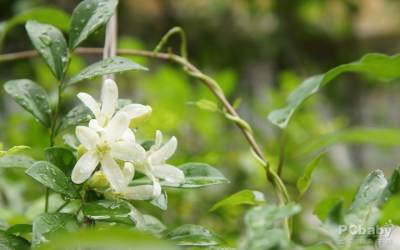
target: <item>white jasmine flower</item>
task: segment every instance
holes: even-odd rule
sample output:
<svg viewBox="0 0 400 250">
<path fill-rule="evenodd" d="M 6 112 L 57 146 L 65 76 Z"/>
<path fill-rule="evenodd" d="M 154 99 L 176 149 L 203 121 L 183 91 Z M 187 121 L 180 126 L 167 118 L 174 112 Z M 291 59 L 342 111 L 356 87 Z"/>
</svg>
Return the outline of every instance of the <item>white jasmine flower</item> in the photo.
<svg viewBox="0 0 400 250">
<path fill-rule="evenodd" d="M 111 79 L 106 79 L 103 85 L 101 96 L 101 103 L 98 103 L 93 97 L 86 93 L 82 92 L 77 95 L 80 100 L 88 107 L 95 116 L 95 120 L 91 120 L 90 126 L 97 129 L 104 128 L 111 119 L 115 113 L 118 106 L 118 88 L 115 82 Z M 151 107 L 140 104 L 129 104 L 125 106 L 119 111 L 126 113 L 130 122 L 132 120 L 138 119 L 151 113 Z"/>
<path fill-rule="evenodd" d="M 132 179 L 134 172 L 130 166 L 131 165 L 125 166 L 124 170 L 121 170 L 115 159 L 121 160 L 127 162 L 142 162 L 145 158 L 145 150 L 139 145 L 131 141 L 121 139 L 128 129 L 129 123 L 130 122 L 128 114 L 124 112 L 118 112 L 108 123 L 104 130 L 99 132 L 91 127 L 79 126 L 76 129 L 76 134 L 79 140 L 87 151 L 78 161 L 73 169 L 71 177 L 73 182 L 79 184 L 87 180 L 92 174 L 100 162 L 101 166 L 101 169 L 104 173 L 112 188 L 118 192 L 125 188 L 127 184 L 127 178 Z"/>
<path fill-rule="evenodd" d="M 177 185 L 181 184 L 184 180 L 184 173 L 178 168 L 174 166 L 167 164 L 166 162 L 175 152 L 177 148 L 177 140 L 174 136 L 166 143 L 162 146 L 162 133 L 157 130 L 155 143 L 149 150 L 146 154 L 146 159 L 142 162 L 136 165 L 137 169 L 142 172 L 153 182 L 152 191 L 152 197 L 158 197 L 161 193 L 161 187 L 159 183 L 159 179 L 162 179 L 169 183 Z M 128 188 L 124 192 L 127 197 L 131 197 L 137 195 L 133 193 L 138 189 Z M 133 188 L 138 188 L 140 187 L 142 192 L 150 195 L 150 190 L 151 186 L 149 184 L 147 187 L 141 186 L 135 187 Z"/>
</svg>

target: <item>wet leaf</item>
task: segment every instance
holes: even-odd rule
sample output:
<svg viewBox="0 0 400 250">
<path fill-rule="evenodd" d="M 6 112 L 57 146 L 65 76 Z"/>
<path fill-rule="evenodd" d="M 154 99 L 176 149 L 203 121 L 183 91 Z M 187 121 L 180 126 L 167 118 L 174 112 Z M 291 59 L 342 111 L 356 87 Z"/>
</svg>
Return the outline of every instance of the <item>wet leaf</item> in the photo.
<svg viewBox="0 0 400 250">
<path fill-rule="evenodd" d="M 113 58 L 108 58 L 101 61 L 95 63 L 82 70 L 79 74 L 74 77 L 67 82 L 67 85 L 72 85 L 84 80 L 91 79 L 95 77 L 131 70 L 148 70 L 144 67 L 125 58 L 121 57 L 111 57 Z"/>
<path fill-rule="evenodd" d="M 79 197 L 77 190 L 72 182 L 59 168 L 55 166 L 51 163 L 46 161 L 40 161 L 33 164 L 27 171 L 26 169 L 26 174 L 30 176 L 45 186 L 57 192 L 65 195 L 71 198 L 75 198 Z"/>
<path fill-rule="evenodd" d="M 40 122 L 47 127 L 50 127 L 51 111 L 49 101 L 49 97 L 44 89 L 34 82 L 28 79 L 20 79 L 18 80 L 12 80 L 5 83 L 4 88 L 7 93 L 14 98 L 15 101 L 34 116 Z"/>
<path fill-rule="evenodd" d="M 63 79 L 69 62 L 69 53 L 66 41 L 62 33 L 57 28 L 53 26 L 48 24 L 44 24 L 34 21 L 28 21 L 25 27 L 31 40 L 31 41 L 35 48 L 42 57 L 56 78 L 60 80 Z"/>
<path fill-rule="evenodd" d="M 114 13 L 119 0 L 85 0 L 80 3 L 73 11 L 70 25 L 69 38 L 69 45 L 70 49 L 76 48 L 80 43 L 88 38 L 92 33 L 96 31 L 107 23 Z"/>
</svg>

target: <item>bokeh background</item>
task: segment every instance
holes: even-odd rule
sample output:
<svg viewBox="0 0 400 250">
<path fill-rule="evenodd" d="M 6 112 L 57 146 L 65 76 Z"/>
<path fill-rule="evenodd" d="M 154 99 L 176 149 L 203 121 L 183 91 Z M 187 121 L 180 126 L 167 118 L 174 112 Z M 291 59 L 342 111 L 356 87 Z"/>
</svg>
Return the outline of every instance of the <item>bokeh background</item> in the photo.
<svg viewBox="0 0 400 250">
<path fill-rule="evenodd" d="M 270 111 L 283 105 L 288 94 L 306 77 L 325 72 L 335 66 L 356 60 L 366 53 L 373 52 L 396 54 L 400 46 L 400 2 L 395 0 L 178 0 L 120 0 L 118 11 L 119 48 L 127 48 L 153 50 L 164 33 L 174 26 L 180 26 L 187 32 L 190 61 L 218 81 L 230 101 L 239 104 L 238 111 L 254 127 L 256 136 L 272 163 L 276 166 L 283 134 L 266 119 Z M 385 82 L 353 74 L 346 74 L 325 87 L 321 93 L 306 102 L 295 116 L 286 133 L 286 154 L 283 178 L 296 197 L 296 181 L 309 161 L 319 153 L 326 152 L 314 176 L 313 184 L 301 202 L 304 212 L 295 222 L 295 239 L 307 243 L 316 241 L 314 231 L 319 222 L 313 211 L 314 206 L 321 212 L 337 198 L 349 203 L 359 183 L 369 170 L 379 168 L 389 174 L 399 162 L 400 131 L 398 127 L 400 119 L 400 86 L 398 81 Z M 201 224 L 234 241 L 241 234 L 242 216 L 246 208 L 224 209 L 212 213 L 208 211 L 213 204 L 227 195 L 245 189 L 253 189 L 265 192 L 268 202 L 274 202 L 275 198 L 261 168 L 253 158 L 245 141 L 235 126 L 220 114 L 200 109 L 192 103 L 203 99 L 216 101 L 206 88 L 186 75 L 178 66 L 169 63 L 135 57 L 130 58 L 150 68 L 149 72 L 135 72 L 118 75 L 117 79 L 122 97 L 153 106 L 153 115 L 149 122 L 138 130 L 139 138 L 145 140 L 153 137 L 156 129 L 162 130 L 167 137 L 175 135 L 179 142 L 179 150 L 172 162 L 177 165 L 189 161 L 202 161 L 217 167 L 230 179 L 231 184 L 198 190 L 170 192 L 169 211 L 163 212 L 150 205 L 138 203 L 140 209 L 159 218 L 170 227 L 186 223 Z M 40 212 L 43 190 L 19 170 L 0 170 L 0 186 L 4 194 L 0 201 L 0 220 L 19 222 L 28 221 Z M 31 153 L 38 159 L 43 158 L 42 151 L 48 144 L 45 130 L 7 96 L 0 88 L 0 140 L 6 148 L 15 145 L 28 145 L 32 147 Z M 51 92 L 56 82 L 41 59 L 37 58 L 0 63 L 0 86 L 9 79 L 24 78 L 34 79 Z M 43 6 L 57 7 L 70 14 L 79 1 L 63 0 L 0 0 L 0 21 L 5 21 L 22 12 Z M 7 53 L 32 49 L 23 25 L 19 25 L 6 34 L 0 52 Z M 97 79 L 80 84 L 66 94 L 62 112 L 66 113 L 79 102 L 75 96 L 78 91 L 85 91 L 98 96 L 102 80 Z M 400 197 L 395 197 L 384 208 L 381 223 L 400 223 L 400 214 L 395 212 L 400 203 Z M 99 59 L 99 55 L 87 56 L 74 55 L 69 73 L 71 77 L 88 64 Z M 100 31 L 85 42 L 84 46 L 103 47 L 104 29 Z M 179 39 L 173 39 L 169 45 L 178 52 Z M 368 133 L 372 128 L 379 133 Z M 27 206 L 32 200 L 36 206 Z"/>
</svg>

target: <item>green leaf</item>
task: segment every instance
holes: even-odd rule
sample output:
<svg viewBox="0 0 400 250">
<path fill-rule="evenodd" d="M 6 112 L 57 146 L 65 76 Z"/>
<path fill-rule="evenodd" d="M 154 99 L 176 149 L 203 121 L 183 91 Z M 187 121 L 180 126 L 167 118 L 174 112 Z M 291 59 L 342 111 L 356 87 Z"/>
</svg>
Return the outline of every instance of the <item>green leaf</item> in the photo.
<svg viewBox="0 0 400 250">
<path fill-rule="evenodd" d="M 75 187 L 72 182 L 59 168 L 55 166 L 51 163 L 46 161 L 38 161 L 33 166 L 26 170 L 26 174 L 30 176 L 45 186 L 57 192 L 65 195 L 71 198 L 75 198 L 79 197 L 78 193 Z"/>
<path fill-rule="evenodd" d="M 111 74 L 131 70 L 148 70 L 144 67 L 125 58 L 121 57 L 114 57 L 108 58 L 97 62 L 91 65 L 84 69 L 77 75 L 68 81 L 66 84 L 69 85 L 75 84 L 81 81 L 94 78 L 94 77 Z"/>
<path fill-rule="evenodd" d="M 39 22 L 51 24 L 55 26 L 64 31 L 68 31 L 69 21 L 69 15 L 60 9 L 56 8 L 48 7 L 37 7 L 39 8 L 34 8 L 13 16 L 13 18 L 5 21 L 3 24 L 3 28 L 0 32 L 0 49 L 2 46 L 2 44 L 6 36 L 12 29 L 18 25 L 23 24 L 29 20 L 35 20 Z"/>
<path fill-rule="evenodd" d="M 213 167 L 207 164 L 203 163 L 191 163 L 187 163 L 178 167 L 184 172 L 185 178 L 185 182 L 178 187 L 185 188 L 195 188 L 207 186 L 220 184 L 229 183 L 229 182 L 223 175 L 220 171 Z"/>
<path fill-rule="evenodd" d="M 195 106 L 201 109 L 213 112 L 219 112 L 221 111 L 215 102 L 209 100 L 203 99 L 193 103 Z"/>
<path fill-rule="evenodd" d="M 61 121 L 60 124 L 59 129 L 58 127 L 57 132 L 60 132 L 68 128 L 83 124 L 89 122 L 93 117 L 92 113 L 91 112 L 87 107 L 82 104 L 80 104 L 75 107 L 64 116 Z"/>
<path fill-rule="evenodd" d="M 11 234 L 16 236 L 20 236 L 24 234 L 27 234 L 32 232 L 32 225 L 28 224 L 16 224 L 7 229 L 6 233 Z"/>
<path fill-rule="evenodd" d="M 345 129 L 329 134 L 321 136 L 315 139 L 308 140 L 307 142 L 304 142 L 297 153 L 299 155 L 303 155 L 311 153 L 321 149 L 326 148 L 332 145 L 341 143 L 352 144 L 372 144 L 386 146 L 395 146 L 400 144 L 400 129 L 384 128 L 364 128 L 360 127 L 358 128 L 353 128 Z"/>
<path fill-rule="evenodd" d="M 160 220 L 153 216 L 144 214 L 143 216 L 142 214 L 142 219 L 138 225 L 137 223 L 137 228 L 143 231 L 146 231 L 156 235 L 160 235 L 162 233 L 167 229 L 166 227 Z"/>
<path fill-rule="evenodd" d="M 45 149 L 45 159 L 56 166 L 60 169 L 68 176 L 71 174 L 72 170 L 76 163 L 76 159 L 72 151 L 66 148 L 60 147 L 51 147 Z"/>
<path fill-rule="evenodd" d="M 298 204 L 290 203 L 283 206 L 271 205 L 263 205 L 252 208 L 245 214 L 246 237 L 241 249 L 246 250 L 290 249 L 299 249 L 295 246 L 288 239 L 286 234 L 283 229 L 274 227 L 279 222 L 300 212 L 301 208 Z"/>
<path fill-rule="evenodd" d="M 66 41 L 62 33 L 57 28 L 53 26 L 48 24 L 44 24 L 34 21 L 28 21 L 25 27 L 33 45 L 49 67 L 55 77 L 60 80 L 63 79 L 69 62 L 69 53 Z"/>
<path fill-rule="evenodd" d="M 37 250 L 44 250 L 65 249 L 66 245 L 70 249 L 107 249 L 130 250 L 134 249 L 137 250 L 177 250 L 177 248 L 169 242 L 156 238 L 144 233 L 135 231 L 131 229 L 121 228 L 103 228 L 99 229 L 95 228 L 91 228 L 87 229 L 82 229 L 77 231 L 59 234 L 55 237 L 52 237 L 51 241 L 40 246 Z"/>
<path fill-rule="evenodd" d="M 384 191 L 383 192 L 383 196 L 382 194 L 380 205 L 383 205 L 390 197 L 399 193 L 400 191 L 400 167 L 397 167 L 393 172 L 391 177 Z"/>
<path fill-rule="evenodd" d="M 400 66 L 400 55 L 389 56 L 382 54 L 371 53 L 373 54 L 367 54 L 358 61 L 353 62 L 335 67 L 324 74 L 313 76 L 303 81 L 287 98 L 285 107 L 272 111 L 268 116 L 269 121 L 275 125 L 283 129 L 286 128 L 293 114 L 304 101 L 316 93 L 326 84 L 332 81 L 334 78 L 343 73 L 350 72 L 355 72 L 369 75 L 378 78 L 388 80 L 396 78 L 400 76 L 400 71 L 398 70 Z"/>
<path fill-rule="evenodd" d="M 318 165 L 322 156 L 323 155 L 320 155 L 314 159 L 307 165 L 303 174 L 298 180 L 297 183 L 297 188 L 299 191 L 301 196 L 307 191 L 311 183 L 312 179 L 312 175 L 314 171 Z"/>
<path fill-rule="evenodd" d="M 3 250 L 28 250 L 30 249 L 30 245 L 28 241 L 25 239 L 21 237 L 9 234 L 5 232 L 0 230 L 0 249 Z"/>
<path fill-rule="evenodd" d="M 0 157 L 10 154 L 18 153 L 19 152 L 23 150 L 30 149 L 30 147 L 28 146 L 21 145 L 19 146 L 14 146 L 11 148 L 7 150 L 0 150 Z"/>
<path fill-rule="evenodd" d="M 131 220 L 131 215 L 132 210 L 130 204 L 124 201 L 115 201 L 103 200 L 99 200 L 94 202 L 84 203 L 82 207 L 82 211 L 84 215 L 94 220 L 100 220 L 112 222 L 117 222 L 127 224 L 132 224 L 135 222 Z"/>
<path fill-rule="evenodd" d="M 266 201 L 265 200 L 264 194 L 258 191 L 252 190 L 242 190 L 220 201 L 213 206 L 210 210 L 210 211 L 214 211 L 222 207 L 229 207 L 236 206 L 244 204 L 251 205 L 258 205 Z"/>
<path fill-rule="evenodd" d="M 4 88 L 7 93 L 14 98 L 14 100 L 35 117 L 40 122 L 47 127 L 50 127 L 51 112 L 48 95 L 44 89 L 34 82 L 30 80 L 26 79 L 20 79 L 18 80 L 12 80 L 5 83 Z"/>
<path fill-rule="evenodd" d="M 345 216 L 345 223 L 348 225 L 359 225 L 365 228 L 369 226 L 373 226 L 377 222 L 379 213 L 378 207 L 380 204 L 382 196 L 387 185 L 387 181 L 384 176 L 383 172 L 380 170 L 375 170 L 368 175 L 364 180 L 360 186 L 352 203 L 350 208 Z"/>
<path fill-rule="evenodd" d="M 209 230 L 199 225 L 186 224 L 188 225 L 183 225 L 169 232 L 166 237 L 171 240 L 176 241 L 176 244 L 180 246 L 213 246 L 221 244 L 221 239 L 216 235 Z"/>
<path fill-rule="evenodd" d="M 92 33 L 96 31 L 100 28 L 107 23 L 114 13 L 119 0 L 84 0 L 73 10 L 70 26 L 69 41 L 69 45 L 70 49 L 76 48 L 80 43 L 88 38 Z"/>
<path fill-rule="evenodd" d="M 197 188 L 204 187 L 212 185 L 224 184 L 229 182 L 223 175 L 220 171 L 213 167 L 207 164 L 203 163 L 199 163 L 191 162 L 193 163 L 188 163 L 178 166 L 183 172 L 185 176 L 185 180 L 182 184 L 178 185 L 170 183 L 171 182 L 161 181 L 160 183 L 163 187 L 172 188 Z M 153 183 L 149 179 L 145 178 L 139 178 L 132 181 L 130 185 L 134 186 L 148 184 Z"/>
<path fill-rule="evenodd" d="M 28 156 L 22 155 L 5 155 L 7 156 L 0 157 L 0 168 L 28 168 L 32 166 L 35 162 L 35 160 Z"/>
<path fill-rule="evenodd" d="M 317 203 L 317 204 L 314 209 L 313 213 L 322 221 L 325 221 L 328 217 L 331 210 L 335 205 L 339 203 L 343 203 L 342 199 L 338 197 L 328 197 Z"/>
<path fill-rule="evenodd" d="M 44 213 L 35 218 L 33 222 L 32 231 L 33 232 L 32 237 L 32 246 L 36 246 L 47 241 L 49 237 L 53 234 L 60 233 L 64 233 L 78 230 L 79 228 L 78 222 L 73 214 L 61 213 Z"/>
</svg>

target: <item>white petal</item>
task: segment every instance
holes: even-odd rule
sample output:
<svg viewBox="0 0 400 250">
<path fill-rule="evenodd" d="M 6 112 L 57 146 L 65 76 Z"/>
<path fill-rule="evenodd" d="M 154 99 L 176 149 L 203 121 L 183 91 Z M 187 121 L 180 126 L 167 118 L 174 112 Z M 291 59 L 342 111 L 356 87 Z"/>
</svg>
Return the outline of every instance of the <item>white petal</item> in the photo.
<svg viewBox="0 0 400 250">
<path fill-rule="evenodd" d="M 184 178 L 184 173 L 178 168 L 174 166 L 167 164 L 162 164 L 164 165 L 160 165 L 152 166 L 155 177 L 162 179 L 173 184 L 179 184 L 184 182 L 185 176 Z"/>
<path fill-rule="evenodd" d="M 100 140 L 99 136 L 96 132 L 96 131 L 91 128 L 83 126 L 77 126 L 76 129 L 76 135 L 78 139 L 84 147 L 90 150 L 90 149 L 94 149 L 99 142 Z"/>
<path fill-rule="evenodd" d="M 88 126 L 98 132 L 104 131 L 104 128 L 100 126 L 98 120 L 94 119 L 92 119 L 91 121 L 90 119 Z"/>
<path fill-rule="evenodd" d="M 105 154 L 101 160 L 101 165 L 102 169 L 104 172 L 108 181 L 113 189 L 118 192 L 122 191 L 122 190 L 125 186 L 125 179 L 120 168 L 117 163 L 113 160 L 109 154 Z"/>
<path fill-rule="evenodd" d="M 156 133 L 156 135 L 154 147 L 155 149 L 159 149 L 161 147 L 163 138 L 162 132 L 159 130 L 157 130 Z"/>
<path fill-rule="evenodd" d="M 125 106 L 119 111 L 125 112 L 127 113 L 130 120 L 137 118 L 152 112 L 152 108 L 150 106 L 146 106 L 141 104 L 129 104 Z"/>
<path fill-rule="evenodd" d="M 120 138 L 128 128 L 129 124 L 129 119 L 125 112 L 118 112 L 111 120 L 105 129 L 105 133 L 106 139 L 110 142 L 114 141 Z"/>
<path fill-rule="evenodd" d="M 134 167 L 132 163 L 127 162 L 124 164 L 123 173 L 125 180 L 125 185 L 128 186 L 129 182 L 133 179 L 135 172 L 135 171 Z"/>
<path fill-rule="evenodd" d="M 80 158 L 74 167 L 71 176 L 72 181 L 77 184 L 80 184 L 87 180 L 90 177 L 97 166 L 99 162 L 98 158 L 95 151 L 88 151 Z"/>
<path fill-rule="evenodd" d="M 106 79 L 103 85 L 101 97 L 102 103 L 101 113 L 102 113 L 108 117 L 111 117 L 114 113 L 117 107 L 118 103 L 118 88 L 115 82 L 111 79 Z"/>
<path fill-rule="evenodd" d="M 172 137 L 169 141 L 160 148 L 151 154 L 149 160 L 152 165 L 159 165 L 163 163 L 172 156 L 175 152 L 177 148 L 177 139 L 174 137 Z"/>
<path fill-rule="evenodd" d="M 155 198 L 154 195 L 153 189 L 154 191 L 154 189 L 152 185 L 139 185 L 141 186 L 128 187 L 123 191 L 123 195 L 126 199 L 133 200 L 150 200 Z"/>
<path fill-rule="evenodd" d="M 145 151 L 143 147 L 138 144 L 125 141 L 117 141 L 119 142 L 112 143 L 111 146 L 111 156 L 120 160 L 134 162 L 143 163 L 145 159 Z"/>
<path fill-rule="evenodd" d="M 77 96 L 84 104 L 84 105 L 88 107 L 97 118 L 100 112 L 100 106 L 95 100 L 93 97 L 86 93 L 80 92 Z"/>
<path fill-rule="evenodd" d="M 124 133 L 122 136 L 122 139 L 126 141 L 128 141 L 134 143 L 135 143 L 136 139 L 135 140 L 135 135 L 132 130 L 128 128 Z"/>
</svg>

